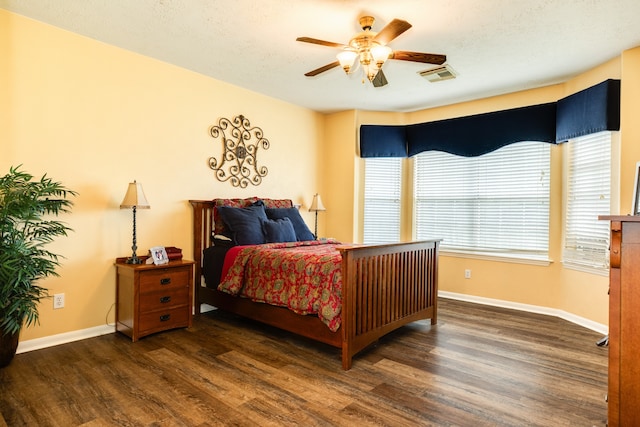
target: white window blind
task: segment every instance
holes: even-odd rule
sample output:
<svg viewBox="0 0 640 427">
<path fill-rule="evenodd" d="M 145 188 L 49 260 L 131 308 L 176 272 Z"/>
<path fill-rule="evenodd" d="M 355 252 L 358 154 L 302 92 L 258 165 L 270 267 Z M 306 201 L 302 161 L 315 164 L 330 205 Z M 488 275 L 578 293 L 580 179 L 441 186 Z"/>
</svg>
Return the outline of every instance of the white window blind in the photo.
<svg viewBox="0 0 640 427">
<path fill-rule="evenodd" d="M 400 238 L 401 206 L 402 158 L 367 158 L 365 162 L 365 173 L 363 242 L 369 244 L 398 242 Z"/>
<path fill-rule="evenodd" d="M 549 204 L 550 144 L 542 142 L 519 142 L 478 157 L 463 157 L 441 152 L 427 152 L 417 155 L 415 161 L 414 189 L 416 224 L 416 235 L 417 239 L 442 238 L 441 249 L 446 250 L 537 258 L 546 258 L 548 254 Z"/>
<path fill-rule="evenodd" d="M 606 271 L 608 269 L 609 225 L 608 221 L 599 221 L 597 216 L 610 214 L 611 152 L 611 133 L 607 131 L 570 140 L 567 144 L 568 163 L 567 172 L 567 194 L 565 232 L 565 242 L 563 252 L 563 260 L 565 265 L 571 266 L 581 269 L 593 269 Z"/>
</svg>

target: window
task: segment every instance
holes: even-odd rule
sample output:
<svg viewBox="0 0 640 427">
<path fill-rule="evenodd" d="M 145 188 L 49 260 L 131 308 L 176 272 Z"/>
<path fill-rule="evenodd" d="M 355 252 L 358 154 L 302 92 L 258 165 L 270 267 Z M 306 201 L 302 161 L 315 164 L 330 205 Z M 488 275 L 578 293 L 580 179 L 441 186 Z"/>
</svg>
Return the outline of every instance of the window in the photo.
<svg viewBox="0 0 640 427">
<path fill-rule="evenodd" d="M 435 151 L 421 153 L 415 157 L 414 187 L 416 231 L 417 239 L 442 238 L 441 248 L 445 250 L 546 259 L 548 255 L 549 227 L 549 206 L 550 144 L 542 142 L 519 142 L 478 157 L 463 157 Z"/>
<path fill-rule="evenodd" d="M 610 192 L 611 180 L 611 132 L 603 132 L 571 140 L 566 146 L 567 152 L 567 195 L 565 219 L 565 241 L 563 251 L 563 260 L 565 265 L 580 269 L 608 271 L 607 253 L 609 242 L 609 222 L 597 220 L 599 215 L 608 215 L 610 211 L 611 196 Z"/>
<path fill-rule="evenodd" d="M 365 174 L 363 242 L 368 244 L 375 243 L 391 243 L 400 241 L 402 162 L 402 158 L 367 158 L 365 162 Z"/>
</svg>

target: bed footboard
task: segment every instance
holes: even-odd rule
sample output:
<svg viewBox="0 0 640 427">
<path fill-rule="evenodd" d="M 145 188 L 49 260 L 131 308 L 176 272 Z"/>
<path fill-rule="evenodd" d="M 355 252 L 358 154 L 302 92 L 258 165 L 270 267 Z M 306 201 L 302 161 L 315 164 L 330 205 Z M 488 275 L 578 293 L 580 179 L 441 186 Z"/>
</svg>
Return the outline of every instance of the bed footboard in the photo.
<svg viewBox="0 0 640 427">
<path fill-rule="evenodd" d="M 350 369 L 353 355 L 357 353 L 387 333 L 413 321 L 424 319 L 431 319 L 431 324 L 437 324 L 437 277 L 439 241 L 433 240 L 371 246 L 344 246 L 339 248 L 342 254 L 343 290 L 342 327 L 342 361 L 343 369 Z"/>
</svg>

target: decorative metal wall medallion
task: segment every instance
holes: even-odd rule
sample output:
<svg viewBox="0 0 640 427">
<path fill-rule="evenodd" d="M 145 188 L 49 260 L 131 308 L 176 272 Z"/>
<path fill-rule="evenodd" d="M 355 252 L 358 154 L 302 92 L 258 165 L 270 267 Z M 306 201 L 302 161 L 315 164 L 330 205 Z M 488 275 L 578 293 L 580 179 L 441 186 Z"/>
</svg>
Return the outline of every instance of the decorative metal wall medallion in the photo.
<svg viewBox="0 0 640 427">
<path fill-rule="evenodd" d="M 237 187 L 246 188 L 248 184 L 259 185 L 268 172 L 268 167 L 257 165 L 257 155 L 259 148 L 266 150 L 270 147 L 269 141 L 263 137 L 263 131 L 258 127 L 251 127 L 249 119 L 239 114 L 232 119 L 220 118 L 217 126 L 211 126 L 210 133 L 213 138 L 221 138 L 223 149 L 222 159 L 220 163 L 213 157 L 209 157 L 209 167 L 214 170 L 217 178 L 220 182 L 230 181 L 233 186 Z"/>
</svg>

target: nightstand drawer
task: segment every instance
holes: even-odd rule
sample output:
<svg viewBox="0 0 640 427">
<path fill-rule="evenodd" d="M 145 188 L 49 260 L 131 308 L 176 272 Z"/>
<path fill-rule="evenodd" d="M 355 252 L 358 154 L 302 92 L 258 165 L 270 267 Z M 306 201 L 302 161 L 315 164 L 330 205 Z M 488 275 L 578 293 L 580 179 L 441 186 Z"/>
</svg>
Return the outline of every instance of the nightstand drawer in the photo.
<svg viewBox="0 0 640 427">
<path fill-rule="evenodd" d="M 179 327 L 188 327 L 190 311 L 184 307 L 178 307 L 176 308 L 146 313 L 140 313 L 139 324 L 139 329 L 141 334 L 145 334 Z"/>
<path fill-rule="evenodd" d="M 167 268 L 143 271 L 140 274 L 140 293 L 141 293 L 172 289 L 184 287 L 188 287 L 190 282 L 190 277 L 192 274 L 192 270 L 190 266 L 181 268 Z"/>
<path fill-rule="evenodd" d="M 189 295 L 188 288 L 184 286 L 180 288 L 167 289 L 163 291 L 141 294 L 139 302 L 139 309 L 141 313 L 157 310 L 161 310 L 178 306 L 185 306 L 189 304 Z"/>
</svg>

